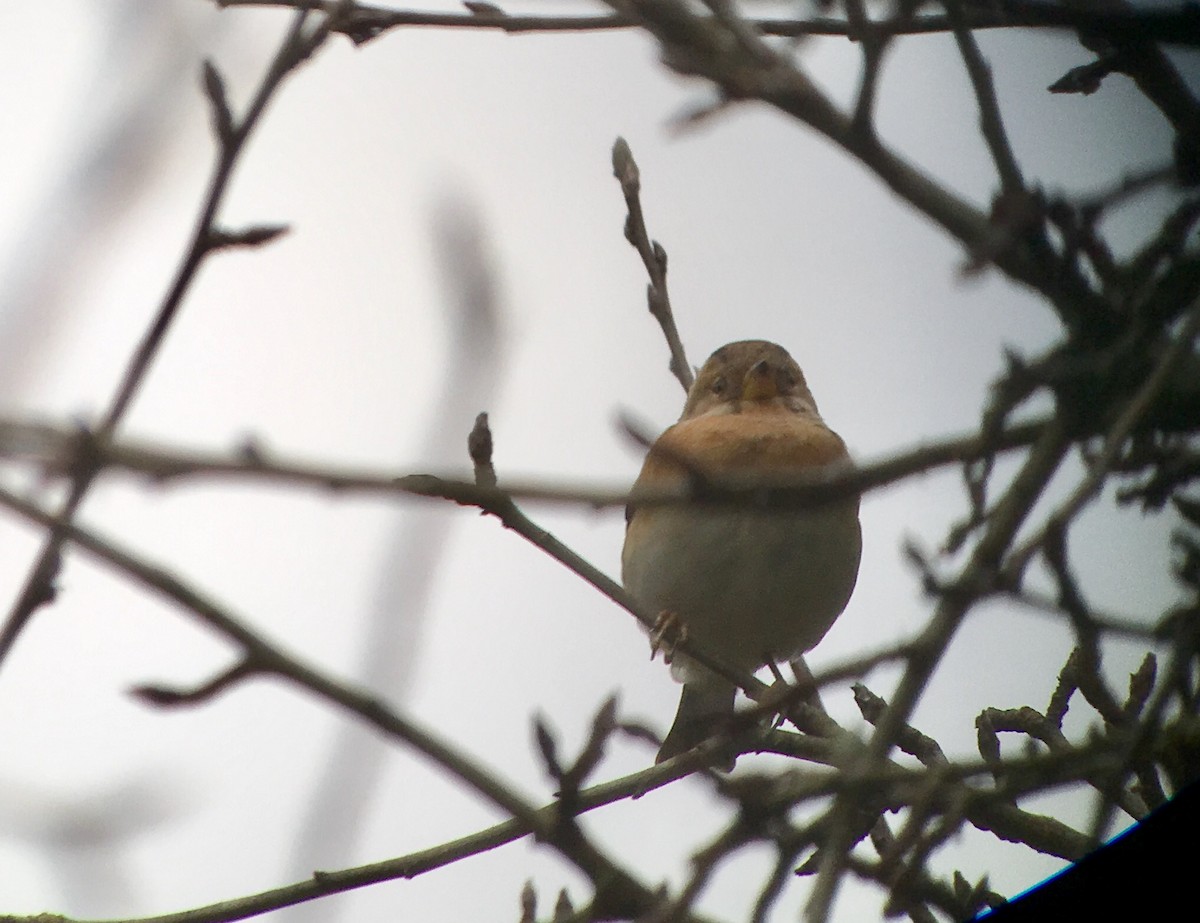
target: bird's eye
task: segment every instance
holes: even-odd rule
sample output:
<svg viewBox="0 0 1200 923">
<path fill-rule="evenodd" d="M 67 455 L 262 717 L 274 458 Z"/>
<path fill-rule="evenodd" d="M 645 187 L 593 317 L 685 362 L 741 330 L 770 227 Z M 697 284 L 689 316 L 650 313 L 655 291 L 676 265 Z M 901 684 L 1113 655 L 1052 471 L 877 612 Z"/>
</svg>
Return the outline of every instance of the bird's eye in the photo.
<svg viewBox="0 0 1200 923">
<path fill-rule="evenodd" d="M 725 377 L 719 376 L 713 380 L 711 387 L 712 392 L 718 396 L 724 395 L 728 389 L 728 383 Z"/>
</svg>

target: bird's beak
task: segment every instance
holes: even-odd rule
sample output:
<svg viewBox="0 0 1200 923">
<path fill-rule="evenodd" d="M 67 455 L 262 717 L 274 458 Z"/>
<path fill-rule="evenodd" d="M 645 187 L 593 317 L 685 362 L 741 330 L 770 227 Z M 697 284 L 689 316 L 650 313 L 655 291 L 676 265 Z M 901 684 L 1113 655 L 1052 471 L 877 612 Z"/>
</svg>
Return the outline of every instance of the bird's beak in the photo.
<svg viewBox="0 0 1200 923">
<path fill-rule="evenodd" d="M 764 401 L 779 396 L 779 390 L 774 370 L 768 361 L 764 359 L 759 361 L 748 370 L 744 378 L 742 390 L 742 399 L 749 401 Z"/>
</svg>

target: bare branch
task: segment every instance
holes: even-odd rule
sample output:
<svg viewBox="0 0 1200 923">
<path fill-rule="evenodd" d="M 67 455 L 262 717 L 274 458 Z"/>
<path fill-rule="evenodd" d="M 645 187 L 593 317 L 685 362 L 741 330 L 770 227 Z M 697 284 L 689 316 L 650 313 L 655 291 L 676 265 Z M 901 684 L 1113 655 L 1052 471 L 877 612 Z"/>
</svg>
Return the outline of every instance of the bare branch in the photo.
<svg viewBox="0 0 1200 923">
<path fill-rule="evenodd" d="M 687 360 L 671 307 L 666 281 L 667 255 L 661 244 L 650 239 L 645 223 L 640 197 L 640 172 L 627 142 L 619 136 L 612 147 L 613 172 L 620 184 L 628 209 L 625 225 L 625 236 L 641 257 L 650 279 L 647 291 L 648 310 L 659 324 L 667 341 L 671 357 L 669 367 L 685 392 L 689 390 L 694 379 L 692 368 Z"/>
<path fill-rule="evenodd" d="M 98 560 L 122 572 L 152 592 L 176 604 L 242 648 L 245 660 L 210 683 L 213 693 L 228 688 L 236 679 L 251 672 L 270 672 L 364 722 L 392 741 L 408 746 L 502 810 L 577 867 L 595 886 L 597 903 L 630 915 L 645 912 L 658 904 L 658 897 L 573 828 L 564 833 L 556 818 L 551 819 L 521 798 L 484 766 L 366 692 L 338 683 L 314 668 L 282 652 L 215 601 L 166 571 L 88 530 L 67 522 L 0 488 L 0 504 L 34 522 L 54 530 Z M 143 697 L 161 704 L 174 697 L 182 702 L 196 693 L 168 694 L 158 687 L 143 690 Z M 171 919 L 185 921 L 194 917 L 158 918 L 158 923 Z M 217 916 L 214 920 L 238 919 L 234 916 Z"/>
<path fill-rule="evenodd" d="M 189 451 L 144 441 L 106 438 L 79 427 L 0 419 L 0 458 L 37 466 L 44 477 L 69 476 L 84 468 L 122 471 L 147 477 L 161 486 L 191 480 L 227 480 L 308 488 L 336 495 L 420 496 L 444 498 L 468 506 L 504 499 L 584 505 L 595 509 L 622 508 L 635 499 L 642 506 L 699 502 L 801 507 L 826 503 L 880 489 L 918 474 L 992 454 L 1019 449 L 1033 443 L 1047 422 L 1041 419 L 1019 424 L 986 439 L 973 433 L 913 447 L 881 460 L 817 478 L 757 479 L 750 483 L 704 481 L 703 489 L 640 490 L 635 498 L 626 488 L 540 482 L 505 481 L 502 488 L 446 475 L 399 475 L 386 471 L 352 468 L 332 462 L 306 462 L 278 457 L 256 442 L 253 451 L 215 452 Z"/>
<path fill-rule="evenodd" d="M 1038 259 L 1020 247 L 1012 246 L 1011 234 L 991 221 L 965 200 L 881 144 L 857 130 L 852 116 L 844 114 L 795 63 L 758 37 L 749 51 L 744 40 L 734 39 L 715 18 L 698 15 L 682 0 L 605 0 L 619 13 L 639 16 L 644 27 L 660 41 L 666 63 L 681 74 L 706 78 L 731 99 L 758 99 L 805 123 L 860 161 L 902 198 L 960 241 L 970 254 L 987 254 L 990 261 L 1014 279 L 1044 294 L 1063 311 L 1103 313 L 1108 308 L 1079 274 L 1066 270 L 1047 275 Z"/>
<path fill-rule="evenodd" d="M 979 108 L 980 126 L 1000 178 L 1002 194 L 1010 196 L 1020 194 L 1026 186 L 1005 130 L 989 67 L 962 16 L 959 0 L 948 0 L 946 7 L 948 17 L 952 25 L 954 36 L 967 70 Z"/>
<path fill-rule="evenodd" d="M 218 156 L 204 201 L 189 245 L 172 282 L 148 329 L 133 353 L 97 431 L 105 438 L 112 437 L 142 384 L 164 340 L 205 257 L 212 252 L 216 217 L 244 144 L 285 77 L 324 43 L 334 19 L 330 14 L 314 30 L 304 32 L 309 16 L 307 5 L 297 12 L 244 117 L 235 123 L 227 105 L 223 83 L 215 67 L 206 62 L 203 83 L 212 106 L 218 138 Z M 49 533 L 0 631 L 0 665 L 36 609 L 53 598 L 53 584 L 61 565 L 61 545 L 64 538 L 57 523 L 70 523 L 87 493 L 97 471 L 82 467 L 74 473 L 73 483 Z"/>
<path fill-rule="evenodd" d="M 283 224 L 266 224 L 252 226 L 236 231 L 213 227 L 206 240 L 209 251 L 241 247 L 257 247 L 270 243 L 290 231 L 290 226 Z"/>
<path fill-rule="evenodd" d="M 1095 34 L 1132 37 L 1140 40 L 1186 46 L 1199 45 L 1193 16 L 1185 9 L 1146 10 L 1075 8 L 1033 0 L 1003 0 L 1001 12 L 988 7 L 963 11 L 970 29 L 1037 28 L 1086 30 Z M 334 30 L 361 44 L 394 29 L 411 27 L 498 31 L 510 34 L 615 31 L 636 28 L 641 24 L 637 17 L 618 13 L 605 15 L 509 15 L 491 4 L 468 4 L 468 13 L 432 12 L 393 9 L 357 2 L 349 13 Z M 746 20 L 764 35 L 787 37 L 816 36 L 853 36 L 854 28 L 849 22 L 835 18 L 815 17 L 811 19 L 785 18 Z M 893 36 L 950 32 L 952 28 L 946 16 L 934 15 L 911 16 L 902 14 L 878 24 Z M 213 0 L 219 8 L 268 7 L 283 9 L 301 9 L 307 0 Z"/>
<path fill-rule="evenodd" d="M 233 116 L 229 106 L 224 80 L 213 61 L 205 60 L 203 64 L 203 86 L 211 104 L 214 131 L 221 149 L 234 145 L 236 129 Z"/>
<path fill-rule="evenodd" d="M 853 130 L 862 136 L 865 143 L 874 137 L 874 108 L 883 58 L 892 34 L 884 27 L 878 27 L 870 18 L 863 0 L 846 0 L 847 19 L 853 30 L 848 37 L 859 43 L 862 49 L 862 63 L 859 86 L 853 116 Z"/>
<path fill-rule="evenodd" d="M 148 704 L 163 707 L 172 707 L 196 705 L 204 703 L 223 693 L 239 682 L 265 671 L 266 666 L 257 664 L 251 657 L 247 656 L 242 658 L 231 667 L 193 689 L 185 690 L 158 685 L 139 685 L 130 690 L 131 695 Z"/>
<path fill-rule="evenodd" d="M 990 588 L 1002 556 L 1036 499 L 1064 459 L 1068 443 L 1058 421 L 1047 427 L 990 518 L 985 531 L 951 590 L 942 597 L 934 615 L 917 641 L 888 708 L 882 713 L 864 753 L 858 759 L 858 771 L 865 772 L 886 756 L 904 732 L 913 709 L 973 602 Z M 826 918 L 851 844 L 849 820 L 857 808 L 842 798 L 834 804 L 832 828 L 839 833 L 823 852 L 823 859 L 808 907 L 813 919 Z M 988 828 L 1000 835 L 995 824 L 1003 825 L 1005 820 L 993 818 Z"/>
<path fill-rule="evenodd" d="M 1106 238 L 1105 216 L 1146 189 L 1200 182 L 1200 104 L 1157 43 L 1199 44 L 1193 11 L 1141 12 L 1118 0 L 1102 9 L 1036 0 L 944 0 L 945 17 L 922 13 L 911 2 L 876 14 L 861 0 L 844 0 L 845 18 L 754 18 L 735 0 L 609 0 L 609 15 L 509 15 L 502 1 L 466 0 L 462 13 L 397 10 L 345 0 L 216 0 L 219 6 L 274 7 L 295 12 L 291 30 L 245 110 L 232 106 L 221 73 L 207 61 L 201 76 L 219 156 L 189 250 L 96 430 L 0 420 L 0 457 L 65 481 L 67 501 L 54 513 L 0 488 L 0 505 L 48 530 L 41 555 L 0 637 L 1 659 L 36 607 L 52 599 L 64 550 L 70 543 L 192 615 L 232 643 L 234 658 L 194 687 L 145 683 L 133 695 L 159 707 L 201 704 L 260 674 L 284 680 L 423 756 L 510 816 L 508 822 L 432 850 L 362 868 L 327 872 L 275 891 L 152 919 L 157 923 L 198 923 L 238 919 L 389 878 L 411 876 L 533 833 L 589 879 L 595 892 L 585 908 L 562 892 L 552 917 L 695 921 L 694 905 L 721 864 L 748 843 L 768 848 L 774 866 L 757 889 L 753 920 L 764 919 L 793 872 L 815 874 L 806 915 L 824 921 L 848 871 L 887 888 L 887 911 L 926 923 L 939 911 L 961 919 L 998 900 L 986 881 L 940 880 L 928 872 L 929 857 L 967 825 L 1061 858 L 1077 859 L 1108 830 L 1117 808 L 1139 818 L 1196 772 L 1197 592 L 1200 588 L 1200 544 L 1181 534 L 1178 574 L 1189 596 L 1155 627 L 1093 608 L 1067 548 L 1073 524 L 1115 473 L 1142 479 L 1118 497 L 1159 509 L 1170 499 L 1192 526 L 1200 521 L 1200 503 L 1186 494 L 1200 475 L 1196 442 L 1200 371 L 1200 259 L 1195 240 L 1200 201 L 1188 190 L 1130 255 Z M 656 38 L 667 66 L 711 87 L 690 122 L 746 101 L 764 102 L 832 142 L 963 247 L 968 273 L 993 267 L 1044 297 L 1062 322 L 1063 336 L 1033 360 L 1012 355 L 975 434 L 916 447 L 845 472 L 802 480 L 720 482 L 680 457 L 691 482 L 662 493 L 572 484 L 506 482 L 497 475 L 487 414 L 479 413 L 467 443 L 473 471 L 465 476 L 404 474 L 278 459 L 255 442 L 236 452 L 193 452 L 117 438 L 117 428 L 137 395 L 203 257 L 220 249 L 264 244 L 287 230 L 282 224 L 227 229 L 216 221 L 221 197 L 248 135 L 280 81 L 336 32 L 360 43 L 404 27 L 554 33 L 639 28 Z M 269 483 L 394 500 L 409 496 L 437 498 L 480 510 L 551 556 L 650 627 L 656 621 L 614 581 L 526 516 L 517 501 L 613 506 L 683 503 L 801 510 L 851 498 L 950 463 L 963 464 L 968 511 L 946 542 L 961 558 L 940 561 L 914 548 L 910 553 L 935 610 L 918 635 L 809 675 L 801 664 L 791 685 L 777 671 L 770 687 L 684 639 L 679 647 L 755 699 L 698 748 L 635 776 L 587 789 L 615 731 L 640 744 L 655 732 L 617 719 L 615 700 L 600 707 L 581 751 L 568 754 L 546 723 L 537 722 L 537 741 L 557 798 L 540 809 L 511 790 L 489 769 L 385 704 L 377 694 L 345 685 L 288 655 L 204 592 L 72 521 L 76 510 L 103 471 L 123 471 L 164 483 L 203 478 Z M 992 77 L 972 30 L 1000 25 L 1072 29 L 1098 60 L 1072 71 L 1052 89 L 1089 93 L 1110 72 L 1127 72 L 1176 129 L 1173 164 L 1132 173 L 1090 196 L 1044 194 L 1013 152 Z M 1043 713 L 1028 707 L 984 707 L 975 722 L 980 758 L 950 759 L 911 719 L 965 619 L 987 598 L 1004 598 L 1050 613 L 1078 639 Z M 883 57 L 892 42 L 919 32 L 952 32 L 964 62 L 999 187 L 989 213 L 889 147 L 873 130 Z M 677 897 L 652 889 L 586 836 L 577 815 L 694 773 L 700 775 L 735 815 L 698 853 Z M 611 160 L 627 206 L 626 233 L 649 275 L 647 302 L 669 345 L 671 371 L 686 390 L 693 381 L 667 292 L 667 254 L 646 229 L 639 169 L 627 144 L 617 138 Z M 805 70 L 795 46 L 779 36 L 841 35 L 862 45 L 861 80 L 851 107 L 836 103 Z M 871 729 L 864 740 L 825 713 L 815 690 L 892 662 L 903 668 L 889 703 L 856 682 L 855 700 Z M 1100 795 L 1089 833 L 1019 807 L 1019 799 L 1057 786 L 1093 787 Z M 1170 647 L 1163 666 L 1149 653 L 1121 696 L 1101 670 L 1106 632 Z M 713 757 L 733 753 L 776 753 L 799 761 L 784 771 L 727 775 L 712 770 Z M 1067 499 L 1036 520 L 1045 490 L 1076 446 L 1088 468 Z M 1070 706 L 1093 708 L 1104 720 L 1077 743 L 1062 730 Z M 1032 558 L 1044 560 L 1057 593 L 1042 596 L 1021 584 Z M 997 455 L 1024 449 L 1002 490 L 993 483 Z M 536 892 L 522 891 L 521 918 L 537 918 Z M 1019 734 L 1024 755 L 1005 754 L 1000 734 Z M 1039 399 L 1053 404 L 1052 417 L 1028 420 Z M 868 836 L 880 860 L 868 863 L 859 845 Z M 896 833 L 883 817 L 902 810 Z M 798 731 L 774 726 L 780 714 Z"/>
<path fill-rule="evenodd" d="M 1200 329 L 1200 300 L 1189 309 L 1189 316 L 1162 354 L 1153 370 L 1127 404 L 1108 432 L 1101 453 L 1090 462 L 1088 474 L 1067 499 L 1048 516 L 1045 525 L 1010 554 L 1005 565 L 1006 581 L 1017 585 L 1029 561 L 1045 544 L 1053 531 L 1064 527 L 1101 489 L 1120 451 L 1140 420 L 1167 384 L 1177 364 L 1193 352 Z"/>
<path fill-rule="evenodd" d="M 468 437 L 468 453 L 473 463 L 475 483 L 479 486 L 493 489 L 497 484 L 497 476 L 492 462 L 493 444 L 487 413 L 480 412 L 476 418 L 474 426 Z"/>
</svg>

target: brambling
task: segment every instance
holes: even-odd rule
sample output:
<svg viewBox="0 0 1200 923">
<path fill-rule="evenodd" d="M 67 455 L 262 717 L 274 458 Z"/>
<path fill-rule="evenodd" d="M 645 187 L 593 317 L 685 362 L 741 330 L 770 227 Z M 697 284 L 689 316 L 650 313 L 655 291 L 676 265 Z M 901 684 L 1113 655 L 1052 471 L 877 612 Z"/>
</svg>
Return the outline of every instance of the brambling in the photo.
<svg viewBox="0 0 1200 923">
<path fill-rule="evenodd" d="M 856 580 L 862 550 L 857 498 L 808 510 L 682 506 L 629 507 L 622 559 L 622 583 L 639 601 L 682 623 L 687 638 L 731 666 L 751 672 L 771 661 L 792 659 L 816 646 L 848 603 Z M 717 350 L 704 364 L 689 391 L 680 420 L 664 432 L 651 447 L 633 489 L 683 484 L 695 476 L 786 479 L 791 474 L 850 465 L 844 441 L 823 422 L 800 367 L 782 347 L 765 340 L 733 342 Z M 658 754 L 657 763 L 690 749 L 726 725 L 733 710 L 736 687 L 682 654 L 672 661 L 672 675 L 684 684 L 678 712 Z"/>
</svg>

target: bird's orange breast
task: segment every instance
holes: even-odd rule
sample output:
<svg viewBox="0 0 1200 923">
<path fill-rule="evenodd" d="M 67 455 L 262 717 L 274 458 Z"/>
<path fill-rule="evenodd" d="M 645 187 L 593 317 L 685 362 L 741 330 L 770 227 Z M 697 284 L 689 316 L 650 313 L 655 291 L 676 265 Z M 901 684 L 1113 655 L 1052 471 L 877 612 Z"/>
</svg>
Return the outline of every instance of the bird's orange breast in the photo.
<svg viewBox="0 0 1200 923">
<path fill-rule="evenodd" d="M 848 457 L 843 440 L 819 420 L 789 412 L 749 412 L 706 415 L 679 422 L 665 431 L 650 450 L 636 485 L 662 487 L 685 480 L 690 469 L 714 478 L 759 474 L 781 477 L 846 461 Z"/>
</svg>

